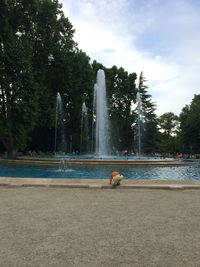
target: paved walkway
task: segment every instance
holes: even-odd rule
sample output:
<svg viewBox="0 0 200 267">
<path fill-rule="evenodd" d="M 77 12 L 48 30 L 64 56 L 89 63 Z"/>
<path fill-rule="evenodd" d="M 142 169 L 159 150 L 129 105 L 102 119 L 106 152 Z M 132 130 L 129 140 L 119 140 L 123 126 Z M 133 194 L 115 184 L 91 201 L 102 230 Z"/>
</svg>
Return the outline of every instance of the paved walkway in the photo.
<svg viewBox="0 0 200 267">
<path fill-rule="evenodd" d="M 155 266 L 162 267 L 195 267 L 200 266 L 200 190 L 169 190 L 135 189 L 101 190 L 62 188 L 46 186 L 42 187 L 12 187 L 3 185 L 0 190 L 0 267 L 47 267 L 83 266 L 92 267 L 96 266 L 151 267 Z"/>
</svg>

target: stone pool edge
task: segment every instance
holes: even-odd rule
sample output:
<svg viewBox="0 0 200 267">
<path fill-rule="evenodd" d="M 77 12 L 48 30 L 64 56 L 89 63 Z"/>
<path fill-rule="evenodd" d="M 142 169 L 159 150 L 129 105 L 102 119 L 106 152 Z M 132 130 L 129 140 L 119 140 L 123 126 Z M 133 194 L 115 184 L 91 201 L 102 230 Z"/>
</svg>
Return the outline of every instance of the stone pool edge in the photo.
<svg viewBox="0 0 200 267">
<path fill-rule="evenodd" d="M 183 180 L 124 180 L 120 186 L 114 187 L 109 184 L 108 179 L 56 179 L 24 178 L 18 178 L 4 177 L 0 177 L 0 187 L 5 187 L 9 188 L 18 187 L 37 187 L 60 188 L 65 188 L 100 189 L 171 189 L 175 190 L 186 189 L 200 189 L 200 181 L 194 180 L 187 181 Z"/>
</svg>

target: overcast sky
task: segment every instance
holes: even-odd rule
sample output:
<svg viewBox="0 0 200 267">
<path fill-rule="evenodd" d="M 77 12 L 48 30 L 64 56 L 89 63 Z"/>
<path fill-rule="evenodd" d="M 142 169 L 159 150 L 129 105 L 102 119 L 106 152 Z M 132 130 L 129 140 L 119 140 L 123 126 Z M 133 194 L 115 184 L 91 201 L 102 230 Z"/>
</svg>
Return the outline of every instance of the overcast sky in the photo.
<svg viewBox="0 0 200 267">
<path fill-rule="evenodd" d="M 78 46 L 90 56 L 91 60 L 96 60 L 107 67 L 117 66 L 121 66 L 130 73 L 135 72 L 139 75 L 143 70 L 153 101 L 157 102 L 157 114 L 160 115 L 166 112 L 173 112 L 178 115 L 186 104 L 190 104 L 194 94 L 200 94 L 200 0 L 98 0 L 59 0 L 63 5 L 63 10 L 65 14 L 69 19 L 75 30 L 74 40 L 78 42 Z"/>
</svg>

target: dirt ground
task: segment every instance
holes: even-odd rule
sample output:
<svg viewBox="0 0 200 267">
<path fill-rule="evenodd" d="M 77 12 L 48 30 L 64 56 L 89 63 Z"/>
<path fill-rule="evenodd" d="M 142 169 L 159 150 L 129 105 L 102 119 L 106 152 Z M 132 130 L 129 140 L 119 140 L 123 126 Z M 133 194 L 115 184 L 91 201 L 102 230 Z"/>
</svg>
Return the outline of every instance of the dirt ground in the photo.
<svg viewBox="0 0 200 267">
<path fill-rule="evenodd" d="M 21 267 L 82 266 L 123 266 L 143 266 L 148 267 L 155 266 L 162 267 L 166 266 L 195 267 L 200 266 L 200 190 L 194 190 L 124 189 L 83 189 L 19 187 L 20 188 L 0 188 L 0 267 Z"/>
</svg>

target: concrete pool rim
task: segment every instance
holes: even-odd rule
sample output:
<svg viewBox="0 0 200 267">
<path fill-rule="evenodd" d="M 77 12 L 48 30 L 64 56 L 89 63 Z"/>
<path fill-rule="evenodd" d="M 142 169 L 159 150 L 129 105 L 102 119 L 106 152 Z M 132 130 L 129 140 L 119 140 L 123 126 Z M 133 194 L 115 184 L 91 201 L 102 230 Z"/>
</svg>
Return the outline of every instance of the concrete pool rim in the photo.
<svg viewBox="0 0 200 267">
<path fill-rule="evenodd" d="M 188 160 L 166 159 L 152 159 L 154 160 L 148 159 L 142 159 L 136 160 L 130 159 L 124 160 L 119 159 L 121 160 L 112 159 L 114 160 L 106 159 L 89 159 L 59 158 L 32 157 L 28 157 L 22 156 L 24 157 L 19 157 L 11 159 L 7 158 L 0 158 L 0 163 L 15 164 L 39 165 L 50 166 L 56 166 L 60 165 L 62 159 L 63 160 L 64 160 L 67 165 L 70 166 L 95 166 L 93 167 L 100 166 L 98 167 L 105 166 L 125 166 L 127 167 L 132 166 L 130 167 L 137 166 L 159 166 L 161 167 L 172 166 L 176 167 L 181 166 L 191 166 L 195 164 L 197 162 L 194 160 Z"/>
<path fill-rule="evenodd" d="M 115 190 L 122 189 L 170 189 L 174 190 L 189 189 L 200 189 L 200 181 L 194 180 L 187 181 L 183 180 L 124 180 L 120 186 L 114 187 L 110 185 L 108 179 L 99 180 L 95 179 L 56 179 L 50 178 L 52 179 L 42 178 L 18 178 L 4 177 L 0 177 L 0 187 L 14 188 L 19 187 L 36 187 L 59 188 L 68 188 L 91 189 L 111 189 Z"/>
</svg>

